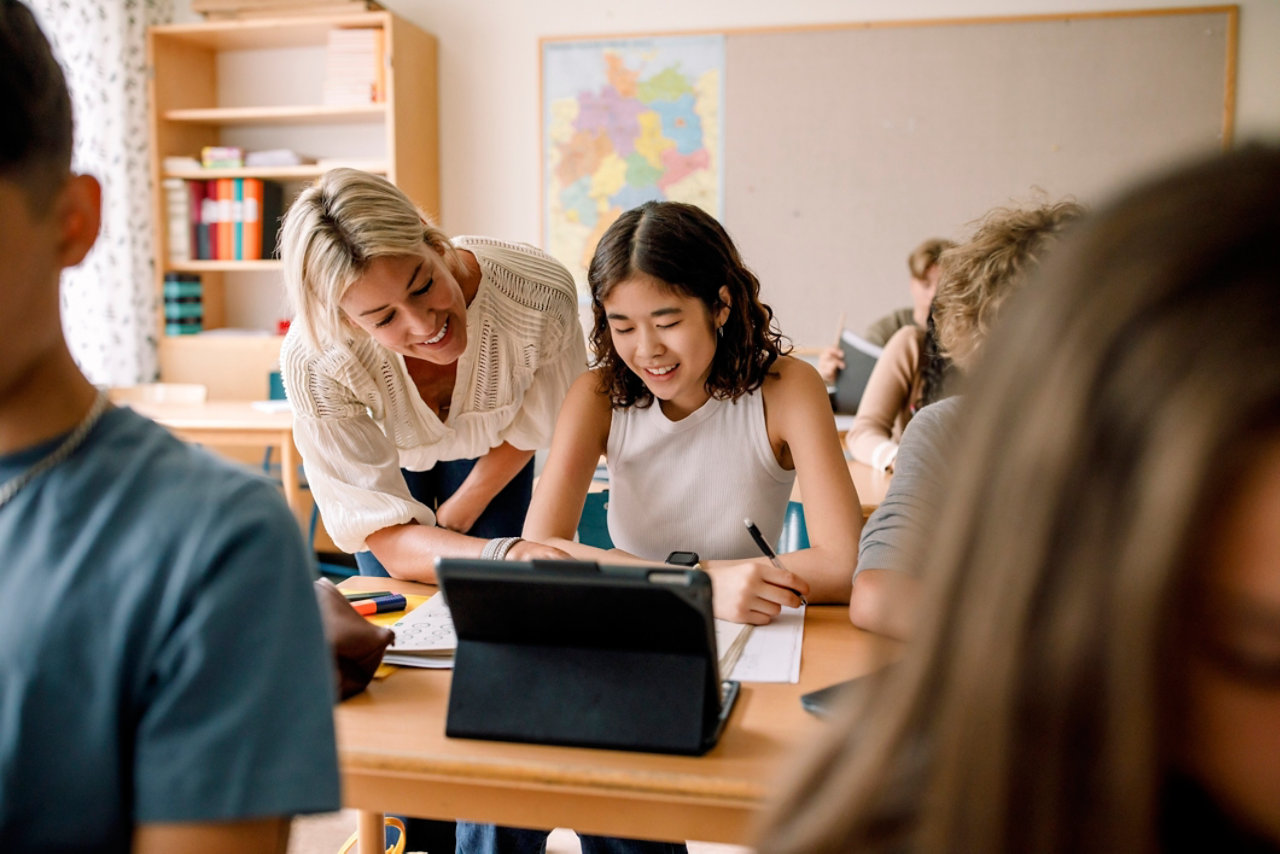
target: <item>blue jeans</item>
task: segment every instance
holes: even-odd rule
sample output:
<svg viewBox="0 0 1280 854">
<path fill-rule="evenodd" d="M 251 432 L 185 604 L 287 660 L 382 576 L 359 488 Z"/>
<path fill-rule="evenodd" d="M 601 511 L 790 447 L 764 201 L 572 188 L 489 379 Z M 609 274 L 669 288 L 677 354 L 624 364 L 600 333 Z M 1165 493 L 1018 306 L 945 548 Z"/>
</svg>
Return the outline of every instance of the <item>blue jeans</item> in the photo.
<svg viewBox="0 0 1280 854">
<path fill-rule="evenodd" d="M 532 492 L 534 461 L 530 462 L 493 498 L 469 531 L 469 535 L 488 539 L 521 535 Z M 421 472 L 401 469 L 410 493 L 417 500 L 434 510 L 457 490 L 476 464 L 475 459 L 438 462 L 434 468 Z M 370 551 L 356 553 L 355 557 L 361 575 L 387 577 L 389 573 Z"/>
<path fill-rule="evenodd" d="M 544 854 L 549 831 L 506 827 L 492 825 L 457 822 L 456 854 Z M 582 854 L 687 854 L 685 843 L 675 843 L 594 836 L 579 834 Z"/>
<path fill-rule="evenodd" d="M 534 461 L 530 462 L 494 497 L 468 533 L 476 537 L 490 538 L 520 535 L 532 494 Z M 412 497 L 434 510 L 454 493 L 474 467 L 476 459 L 441 461 L 429 471 L 401 470 Z M 414 818 L 401 816 L 406 828 L 406 850 L 445 854 L 454 850 L 454 822 Z M 360 575 L 388 577 L 388 572 L 371 552 L 366 551 L 355 554 Z"/>
</svg>

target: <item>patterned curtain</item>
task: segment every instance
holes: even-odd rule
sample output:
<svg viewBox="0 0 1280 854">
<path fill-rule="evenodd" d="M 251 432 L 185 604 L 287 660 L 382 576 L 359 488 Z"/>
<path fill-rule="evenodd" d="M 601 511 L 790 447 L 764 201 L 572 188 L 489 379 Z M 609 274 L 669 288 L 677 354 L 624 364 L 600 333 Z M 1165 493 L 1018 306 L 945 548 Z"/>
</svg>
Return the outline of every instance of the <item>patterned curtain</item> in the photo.
<svg viewBox="0 0 1280 854">
<path fill-rule="evenodd" d="M 74 170 L 95 175 L 103 184 L 103 224 L 96 246 L 81 266 L 64 273 L 62 287 L 63 326 L 73 354 L 93 383 L 121 385 L 153 380 L 157 374 L 156 341 L 156 308 L 151 217 L 151 174 L 149 161 L 145 35 L 148 26 L 173 20 L 173 0 L 28 0 L 63 67 L 71 92 L 75 123 Z"/>
</svg>

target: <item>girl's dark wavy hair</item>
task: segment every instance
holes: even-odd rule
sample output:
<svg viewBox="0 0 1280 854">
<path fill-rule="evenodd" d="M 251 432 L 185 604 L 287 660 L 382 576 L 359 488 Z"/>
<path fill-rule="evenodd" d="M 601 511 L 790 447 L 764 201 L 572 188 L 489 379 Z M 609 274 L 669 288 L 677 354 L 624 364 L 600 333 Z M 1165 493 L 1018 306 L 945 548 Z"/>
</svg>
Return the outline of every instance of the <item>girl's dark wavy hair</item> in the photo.
<svg viewBox="0 0 1280 854">
<path fill-rule="evenodd" d="M 954 365 L 948 357 L 942 353 L 937 341 L 937 335 L 932 309 L 928 316 L 925 335 L 921 355 L 921 373 L 923 380 L 919 407 L 922 407 L 943 399 L 955 393 L 956 373 Z"/>
<path fill-rule="evenodd" d="M 717 220 L 694 205 L 668 201 L 648 202 L 624 213 L 609 227 L 598 244 L 588 270 L 594 322 L 590 337 L 595 366 L 600 372 L 602 391 L 607 391 L 615 408 L 650 405 L 654 398 L 641 379 L 628 368 L 615 350 L 603 303 L 615 286 L 638 273 L 660 280 L 677 293 L 699 299 L 713 315 L 723 307 L 719 293 L 721 286 L 728 287 L 730 308 L 705 387 L 713 398 L 733 400 L 760 387 L 775 361 L 792 349 L 776 327 L 772 309 L 759 298 L 759 280 L 744 264 L 729 235 Z"/>
</svg>

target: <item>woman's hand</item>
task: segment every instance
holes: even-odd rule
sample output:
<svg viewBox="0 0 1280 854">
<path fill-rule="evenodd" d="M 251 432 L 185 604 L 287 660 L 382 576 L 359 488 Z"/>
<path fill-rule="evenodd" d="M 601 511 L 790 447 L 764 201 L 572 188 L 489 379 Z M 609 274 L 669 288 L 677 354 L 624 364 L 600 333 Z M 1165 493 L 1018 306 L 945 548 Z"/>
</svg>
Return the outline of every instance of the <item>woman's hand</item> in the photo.
<svg viewBox="0 0 1280 854">
<path fill-rule="evenodd" d="M 456 492 L 440 504 L 436 512 L 436 522 L 437 526 L 460 533 L 467 533 L 474 525 L 488 504 L 475 501 L 468 501 L 465 495 Z"/>
<path fill-rule="evenodd" d="M 714 561 L 706 568 L 712 584 L 713 612 L 715 617 L 735 622 L 762 625 L 769 623 L 779 614 L 783 606 L 796 607 L 802 604 L 800 597 L 809 595 L 809 585 L 801 576 L 784 569 L 779 569 L 764 559 L 741 561 Z"/>
<path fill-rule="evenodd" d="M 842 350 L 838 347 L 827 347 L 819 354 L 817 367 L 819 374 L 828 385 L 835 383 L 837 374 L 845 368 L 845 364 Z"/>
<path fill-rule="evenodd" d="M 523 539 L 513 545 L 505 557 L 510 560 L 573 560 L 573 556 L 558 548 L 534 541 Z"/>
</svg>

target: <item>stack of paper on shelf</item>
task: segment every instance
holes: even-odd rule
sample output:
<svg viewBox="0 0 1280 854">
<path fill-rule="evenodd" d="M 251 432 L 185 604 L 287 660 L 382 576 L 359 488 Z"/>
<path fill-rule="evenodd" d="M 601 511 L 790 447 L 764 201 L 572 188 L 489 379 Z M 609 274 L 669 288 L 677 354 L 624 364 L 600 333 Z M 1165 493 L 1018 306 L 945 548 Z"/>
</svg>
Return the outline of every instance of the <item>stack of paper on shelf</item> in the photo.
<svg viewBox="0 0 1280 854">
<path fill-rule="evenodd" d="M 293 149 L 279 149 L 254 150 L 244 153 L 244 166 L 248 168 L 281 167 L 297 166 L 315 162 L 314 158 L 301 154 Z"/>
<path fill-rule="evenodd" d="M 381 4 L 372 0 L 191 0 L 191 10 L 208 18 L 231 18 L 350 13 L 381 9 Z"/>
<path fill-rule="evenodd" d="M 330 106 L 355 106 L 385 101 L 385 32 L 379 28 L 337 28 L 329 31 L 325 62 L 325 78 L 323 90 L 323 103 Z"/>
</svg>

